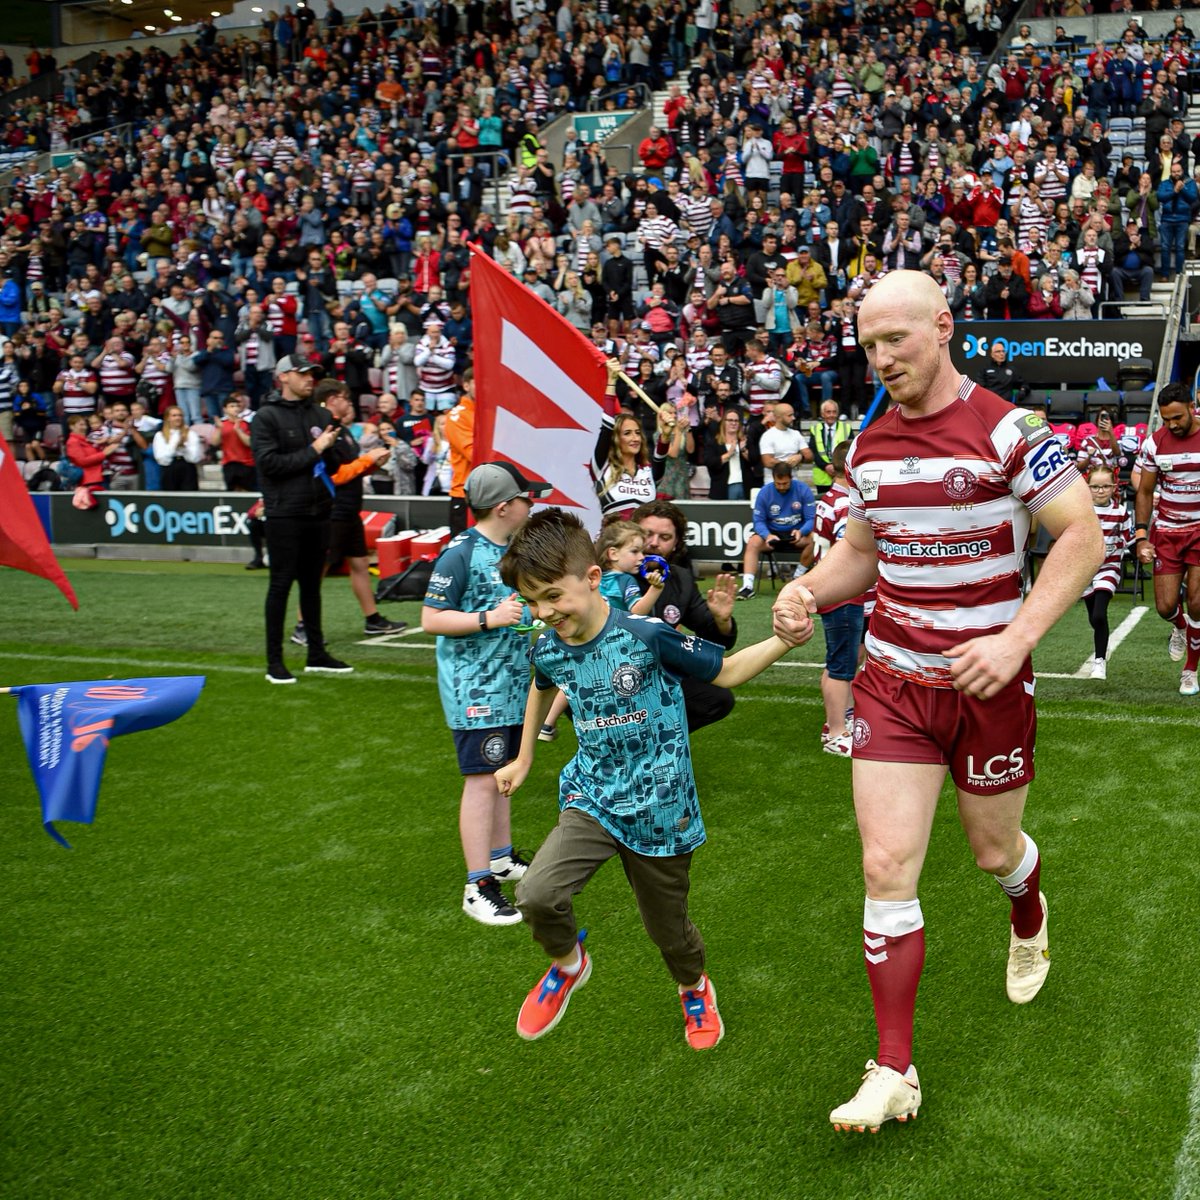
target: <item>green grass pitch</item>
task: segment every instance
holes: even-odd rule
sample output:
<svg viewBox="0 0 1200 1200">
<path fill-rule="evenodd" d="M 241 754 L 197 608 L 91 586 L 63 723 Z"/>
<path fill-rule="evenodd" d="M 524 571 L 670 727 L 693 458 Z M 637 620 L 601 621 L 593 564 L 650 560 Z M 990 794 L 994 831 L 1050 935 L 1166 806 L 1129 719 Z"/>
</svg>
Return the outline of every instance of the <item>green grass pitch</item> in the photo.
<svg viewBox="0 0 1200 1200">
<path fill-rule="evenodd" d="M 82 605 L 74 615 L 44 580 L 0 572 L 0 684 L 204 671 L 209 685 L 181 722 L 113 743 L 94 827 L 66 826 L 70 853 L 44 835 L 11 700 L 0 696 L 1 1048 L 3 1103 L 0 1195 L 7 1197 L 413 1197 L 780 1198 L 1171 1198 L 1200 1194 L 1196 899 L 1200 707 L 1181 696 L 1153 603 L 1114 653 L 1106 682 L 1042 678 L 1037 769 L 1027 824 L 1043 850 L 1054 968 L 1039 999 L 1019 1009 L 1005 1000 L 1006 904 L 996 884 L 974 869 L 946 790 L 923 879 L 929 958 L 919 997 L 916 1054 L 927 1098 L 917 1123 L 864 1137 L 834 1134 L 826 1113 L 852 1093 L 875 1040 L 860 946 L 862 890 L 846 763 L 818 751 L 820 638 L 741 690 L 733 716 L 694 738 L 695 766 L 711 841 L 696 856 L 692 897 L 729 1032 L 711 1055 L 687 1050 L 673 985 L 643 933 L 620 869 L 605 867 L 578 901 L 596 968 L 558 1030 L 535 1045 L 515 1037 L 516 1009 L 545 964 L 524 928 L 482 928 L 460 912 L 462 869 L 456 827 L 459 778 L 436 696 L 431 638 L 365 646 L 346 580 L 325 583 L 331 645 L 358 673 L 273 689 L 262 680 L 261 611 L 266 578 L 231 567 L 68 562 Z M 556 774 L 575 744 L 567 732 L 546 747 L 513 806 L 517 844 L 535 849 L 556 818 Z M 1091 652 L 1083 605 L 1076 606 L 1036 655 L 1039 672 L 1069 677 Z M 738 605 L 743 643 L 768 629 L 769 599 Z M 1131 614 L 1130 598 L 1116 598 L 1113 628 Z M 416 624 L 417 604 L 386 609 Z"/>
</svg>

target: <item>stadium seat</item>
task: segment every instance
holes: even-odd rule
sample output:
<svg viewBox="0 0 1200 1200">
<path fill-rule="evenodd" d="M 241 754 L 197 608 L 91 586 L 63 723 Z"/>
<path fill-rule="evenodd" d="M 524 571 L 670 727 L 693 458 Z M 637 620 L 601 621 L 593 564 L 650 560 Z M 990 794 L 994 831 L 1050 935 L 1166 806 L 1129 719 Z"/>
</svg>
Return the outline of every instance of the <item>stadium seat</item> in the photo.
<svg viewBox="0 0 1200 1200">
<path fill-rule="evenodd" d="M 1153 407 L 1154 395 L 1153 390 L 1129 390 L 1122 393 L 1122 412 L 1124 423 L 1128 425 L 1147 424 Z"/>
<path fill-rule="evenodd" d="M 1049 416 L 1052 423 L 1080 423 L 1086 414 L 1088 392 L 1081 389 L 1066 389 L 1047 392 Z"/>
<path fill-rule="evenodd" d="M 1127 133 L 1133 129 L 1133 122 L 1131 118 L 1125 117 L 1114 117 L 1110 119 L 1108 132 L 1111 141 L 1112 135 L 1114 131 L 1118 131 Z"/>
<path fill-rule="evenodd" d="M 1091 420 L 1095 420 L 1095 414 L 1102 408 L 1107 408 L 1113 418 L 1113 424 L 1120 423 L 1121 415 L 1123 411 L 1121 394 L 1116 391 L 1096 390 L 1087 394 L 1085 406 Z"/>
<path fill-rule="evenodd" d="M 1155 379 L 1154 367 L 1150 359 L 1141 357 L 1122 360 L 1118 365 L 1117 380 L 1119 386 L 1122 391 L 1136 391 L 1154 383 Z"/>
</svg>

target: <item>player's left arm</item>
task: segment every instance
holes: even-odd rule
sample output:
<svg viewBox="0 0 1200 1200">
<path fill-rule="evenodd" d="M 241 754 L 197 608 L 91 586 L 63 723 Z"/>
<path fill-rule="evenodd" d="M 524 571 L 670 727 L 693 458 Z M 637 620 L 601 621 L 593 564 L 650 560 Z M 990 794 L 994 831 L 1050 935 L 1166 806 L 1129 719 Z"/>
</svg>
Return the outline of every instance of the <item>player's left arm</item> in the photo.
<svg viewBox="0 0 1200 1200">
<path fill-rule="evenodd" d="M 1079 475 L 1061 493 L 1038 510 L 1038 518 L 1055 540 L 1033 587 L 1013 621 L 1001 633 L 968 640 L 949 649 L 946 656 L 955 660 L 951 668 L 955 688 L 984 699 L 994 696 L 1015 677 L 1025 660 L 1047 632 L 1078 599 L 1104 559 L 1103 538 L 1086 483 Z"/>
</svg>

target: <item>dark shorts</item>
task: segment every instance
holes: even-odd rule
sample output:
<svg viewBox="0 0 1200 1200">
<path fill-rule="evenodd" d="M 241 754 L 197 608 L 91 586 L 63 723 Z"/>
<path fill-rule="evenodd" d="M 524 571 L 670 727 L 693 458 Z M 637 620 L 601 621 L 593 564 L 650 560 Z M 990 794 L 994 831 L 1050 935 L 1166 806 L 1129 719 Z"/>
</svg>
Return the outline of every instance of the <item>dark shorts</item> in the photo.
<svg viewBox="0 0 1200 1200">
<path fill-rule="evenodd" d="M 1151 530 L 1151 539 L 1155 553 L 1154 574 L 1159 575 L 1182 575 L 1191 567 L 1200 566 L 1200 524 L 1180 528 L 1156 526 Z"/>
<path fill-rule="evenodd" d="M 327 553 L 327 561 L 332 567 L 346 558 L 366 557 L 368 552 L 361 518 L 357 517 L 351 520 L 341 520 L 335 519 L 330 522 L 330 535 Z"/>
<path fill-rule="evenodd" d="M 924 687 L 889 674 L 869 662 L 854 680 L 853 757 L 877 762 L 946 764 L 957 787 L 974 794 L 999 794 L 1029 784 L 1034 777 L 1034 749 L 1036 725 L 1032 663 L 1028 660 L 1016 678 L 993 698 L 984 701 L 949 688 Z"/>
<path fill-rule="evenodd" d="M 491 775 L 516 757 L 520 749 L 522 730 L 521 725 L 452 731 L 461 774 L 465 776 L 476 775 Z"/>
<path fill-rule="evenodd" d="M 857 670 L 858 650 L 862 635 L 863 606 L 855 604 L 847 604 L 820 614 L 826 645 L 826 669 L 831 679 L 842 681 L 853 681 Z"/>
</svg>

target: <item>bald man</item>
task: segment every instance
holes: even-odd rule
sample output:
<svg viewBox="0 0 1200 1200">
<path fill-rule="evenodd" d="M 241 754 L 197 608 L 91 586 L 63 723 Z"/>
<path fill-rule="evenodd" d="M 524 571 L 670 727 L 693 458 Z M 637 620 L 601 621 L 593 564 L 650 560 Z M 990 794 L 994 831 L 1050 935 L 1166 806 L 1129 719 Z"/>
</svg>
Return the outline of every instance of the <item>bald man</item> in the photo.
<svg viewBox="0 0 1200 1200">
<path fill-rule="evenodd" d="M 955 325 L 940 289 L 923 273 L 896 270 L 872 286 L 859 312 L 858 338 L 894 405 L 854 441 L 845 465 L 851 506 L 845 535 L 810 573 L 783 588 L 775 607 L 775 624 L 781 634 L 803 625 L 805 614 L 850 600 L 877 583 L 878 598 L 866 642 L 867 664 L 854 681 L 853 788 L 865 876 L 864 950 L 880 1042 L 856 1095 L 829 1115 L 836 1129 L 862 1131 L 916 1115 L 922 1096 L 912 1054 L 914 1005 L 926 949 L 918 885 L 938 797 L 948 770 L 955 782 L 960 820 L 978 866 L 994 876 L 1012 904 L 1006 991 L 1018 1005 L 1034 999 L 1049 971 L 1046 901 L 1040 891 L 1040 854 L 1021 822 L 1033 769 L 1035 726 L 1031 650 L 1080 595 L 1103 557 L 1102 537 L 1087 488 L 1041 417 L 1016 408 L 957 372 L 948 351 Z M 1032 591 L 1022 601 L 1021 570 L 1032 513 L 1056 540 Z"/>
</svg>

